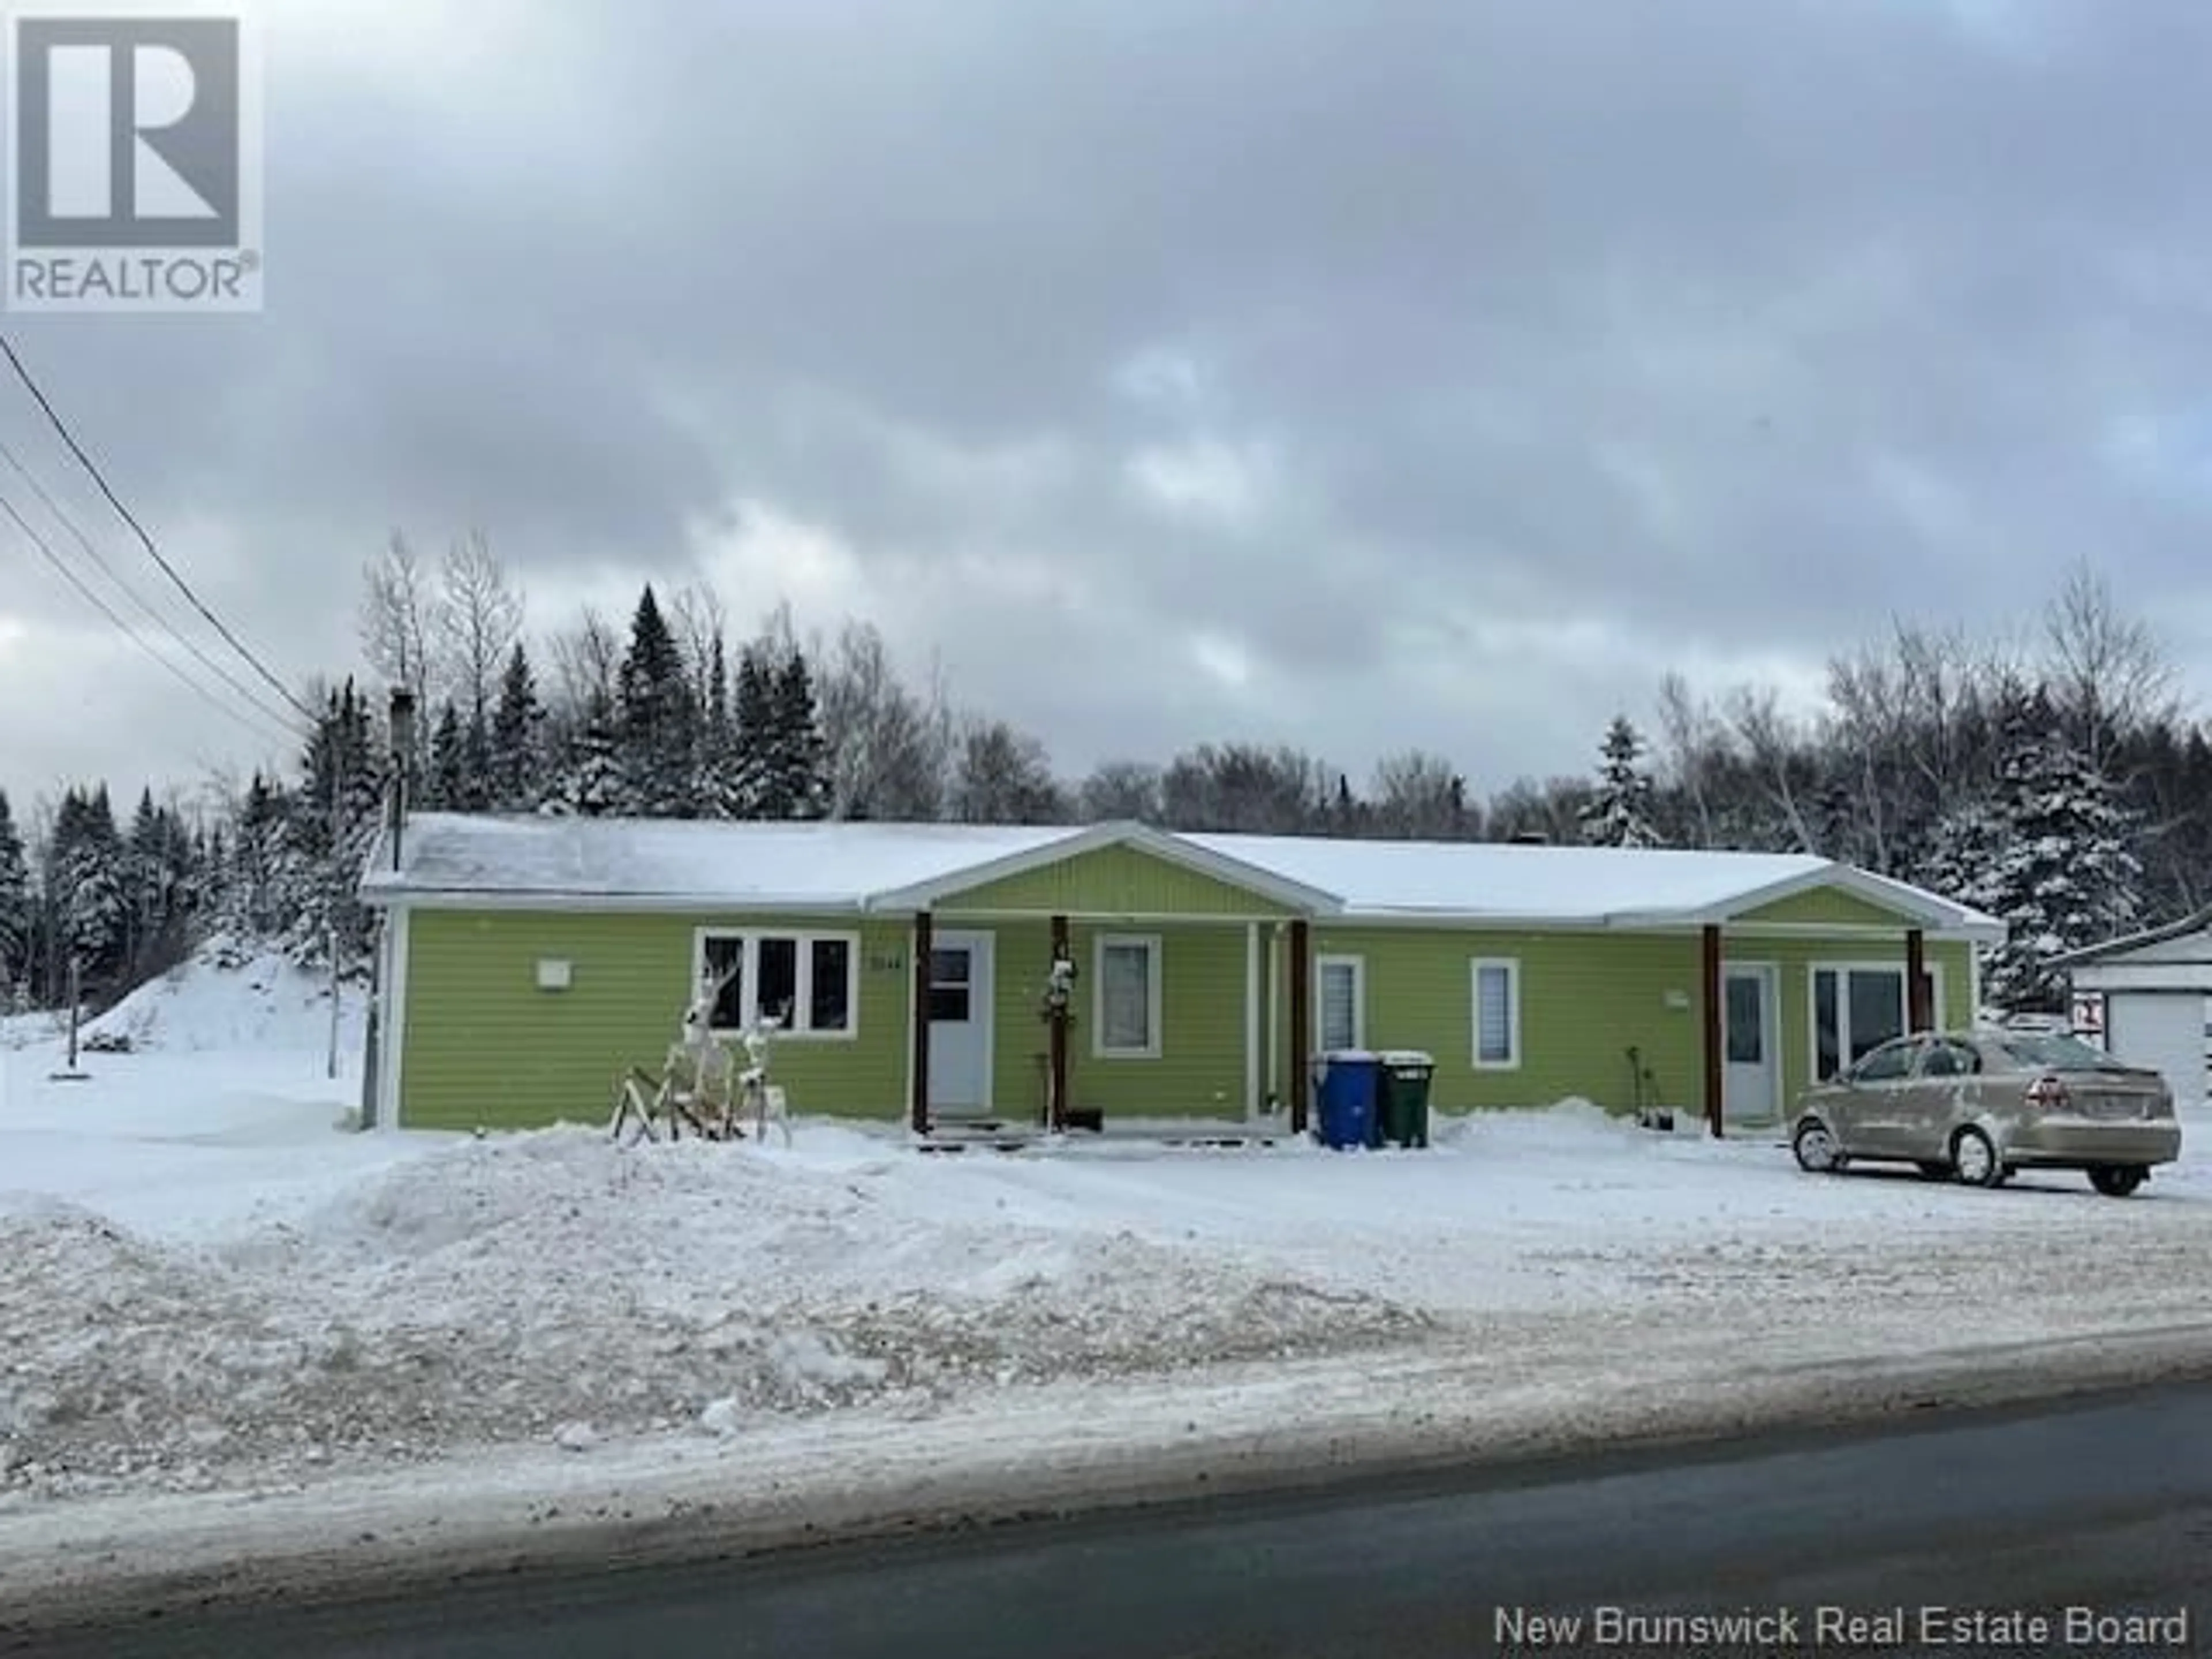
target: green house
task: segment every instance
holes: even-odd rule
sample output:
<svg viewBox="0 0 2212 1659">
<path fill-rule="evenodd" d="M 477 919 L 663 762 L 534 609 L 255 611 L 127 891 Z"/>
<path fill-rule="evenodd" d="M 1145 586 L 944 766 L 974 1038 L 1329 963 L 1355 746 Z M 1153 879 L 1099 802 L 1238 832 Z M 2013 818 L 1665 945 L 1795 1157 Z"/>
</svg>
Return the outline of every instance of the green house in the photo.
<svg viewBox="0 0 2212 1659">
<path fill-rule="evenodd" d="M 1281 1109 L 1304 1123 L 1313 1053 L 1340 1048 L 1423 1049 L 1435 1058 L 1434 1103 L 1443 1111 L 1586 1099 L 1616 1111 L 1660 1104 L 1703 1115 L 1714 1129 L 1774 1122 L 1799 1091 L 1902 1030 L 1969 1022 L 1979 1003 L 1977 946 L 2002 937 L 1995 920 L 1917 889 L 1814 856 L 1170 833 L 1127 822 L 1075 829 L 860 823 L 726 823 L 416 814 L 380 843 L 362 885 L 381 917 L 368 1116 L 383 1127 L 509 1127 L 604 1120 L 621 1069 L 658 1064 L 696 986 L 723 980 L 713 1024 L 732 1032 L 762 1013 L 778 1018 L 772 1070 L 799 1114 L 907 1119 L 915 1126 L 1044 1121 L 1059 1078 L 1063 1110 L 1102 1115 L 1245 1120 Z M 1056 959 L 1074 966 L 1065 1024 L 1044 1013 Z"/>
</svg>

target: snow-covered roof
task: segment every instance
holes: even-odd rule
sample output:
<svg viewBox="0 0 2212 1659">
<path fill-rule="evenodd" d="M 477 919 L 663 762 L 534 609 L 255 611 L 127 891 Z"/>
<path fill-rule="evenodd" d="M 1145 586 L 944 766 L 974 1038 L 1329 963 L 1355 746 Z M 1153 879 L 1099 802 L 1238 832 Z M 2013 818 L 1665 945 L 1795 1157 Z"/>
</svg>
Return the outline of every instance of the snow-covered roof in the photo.
<svg viewBox="0 0 2212 1659">
<path fill-rule="evenodd" d="M 1629 927 L 1708 923 L 1810 888 L 1838 885 L 1944 933 L 2001 939 L 1995 920 L 1914 888 L 1811 855 L 1171 833 L 1133 823 L 1031 827 L 830 822 L 720 822 L 416 813 L 408 818 L 395 870 L 388 836 L 376 848 L 362 884 L 372 902 L 397 899 L 585 907 L 903 911 L 945 900 L 993 879 L 1109 845 L 1131 845 L 1316 915 L 1381 921 L 1448 920 Z"/>
<path fill-rule="evenodd" d="M 1811 856 L 1472 842 L 1425 842 L 1192 833 L 1181 838 L 1222 855 L 1259 865 L 1339 896 L 1346 910 L 1359 914 L 1416 915 L 1424 914 L 1584 921 L 1656 913 L 1669 916 L 1710 911 L 1786 883 L 1814 878 L 1836 866 Z"/>
<path fill-rule="evenodd" d="M 362 886 L 365 895 L 501 896 L 549 899 L 657 901 L 703 907 L 860 908 L 868 896 L 940 879 L 1008 856 L 1036 851 L 1080 833 L 1071 829 L 828 822 L 743 822 L 422 813 L 410 814 L 400 838 L 401 866 L 392 870 L 388 831 L 373 854 Z"/>
</svg>

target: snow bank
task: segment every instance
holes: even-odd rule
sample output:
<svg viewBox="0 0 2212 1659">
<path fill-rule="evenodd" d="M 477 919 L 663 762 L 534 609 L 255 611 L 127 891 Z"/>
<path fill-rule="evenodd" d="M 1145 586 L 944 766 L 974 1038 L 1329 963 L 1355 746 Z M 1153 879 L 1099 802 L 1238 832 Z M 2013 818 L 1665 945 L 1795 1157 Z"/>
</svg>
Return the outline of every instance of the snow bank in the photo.
<svg viewBox="0 0 2212 1659">
<path fill-rule="evenodd" d="M 1291 1358 L 1410 1340 L 1428 1323 L 1420 1313 L 1122 1234 L 1102 1243 L 1012 1223 L 936 1221 L 901 1204 L 894 1185 L 867 1186 L 768 1156 L 697 1143 L 619 1150 L 594 1131 L 562 1130 L 449 1146 L 357 1179 L 323 1203 L 208 1248 L 134 1235 L 82 1207 L 51 1200 L 0 1210 L 0 1347 L 12 1361 L 0 1380 L 0 1489 L 42 1497 L 91 1493 L 125 1482 L 183 1491 L 349 1465 L 432 1458 L 490 1443 L 673 1431 L 741 1432 L 749 1423 L 868 1403 L 923 1413 L 971 1392 L 1048 1379 L 1166 1374 L 1237 1359 Z"/>
<path fill-rule="evenodd" d="M 190 962 L 138 988 L 80 1030 L 81 1042 L 96 1036 L 127 1038 L 134 1051 L 152 1048 L 176 1052 L 325 1049 L 329 1041 L 330 988 L 327 976 L 308 974 L 276 951 L 243 952 L 228 941 L 217 940 L 203 948 Z M 348 986 L 342 997 L 341 1048 L 349 1054 L 357 1053 L 361 1043 L 362 992 Z"/>
</svg>

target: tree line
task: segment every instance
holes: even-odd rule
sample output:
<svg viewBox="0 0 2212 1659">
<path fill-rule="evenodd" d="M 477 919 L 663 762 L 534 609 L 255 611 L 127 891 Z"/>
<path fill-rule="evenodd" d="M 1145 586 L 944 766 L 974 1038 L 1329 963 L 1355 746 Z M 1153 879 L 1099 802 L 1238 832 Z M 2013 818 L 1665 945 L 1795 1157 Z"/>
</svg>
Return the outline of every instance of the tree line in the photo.
<svg viewBox="0 0 2212 1659">
<path fill-rule="evenodd" d="M 417 810 L 744 819 L 835 818 L 1040 824 L 1127 819 L 1191 830 L 1814 853 L 1932 888 L 2002 917 L 2011 936 L 1990 963 L 1990 993 L 2009 1006 L 2050 1006 L 2060 994 L 2055 953 L 2212 902 L 2212 736 L 2178 695 L 2179 674 L 2148 625 L 2119 611 L 2105 584 L 2081 568 L 2029 624 L 1996 639 L 1905 623 L 1832 658 L 1821 698 L 1800 708 L 1756 684 L 1704 698 L 1670 676 L 1641 726 L 1625 710 L 1607 724 L 1586 771 L 1509 781 L 1484 797 L 1455 761 L 1419 749 L 1388 753 L 1363 780 L 1295 744 L 1203 741 L 1164 761 L 1115 759 L 1075 780 L 1059 775 L 1042 739 L 999 716 L 956 705 L 939 673 L 909 678 L 868 622 L 801 641 L 782 606 L 740 638 L 710 588 L 645 589 L 621 623 L 587 608 L 559 629 L 531 636 L 521 589 L 480 535 L 426 562 L 398 536 L 364 572 L 359 636 L 367 675 L 310 689 L 318 718 L 293 765 L 160 802 L 144 792 L 125 830 L 102 783 L 73 787 L 20 827 L 0 797 L 0 985 L 19 1006 L 58 1001 L 73 963 L 92 999 L 112 997 L 214 938 L 242 950 L 276 945 L 305 964 L 359 966 L 371 939 L 353 884 L 375 836 L 393 764 L 386 690 L 404 686 L 421 712 L 407 768 Z"/>
</svg>

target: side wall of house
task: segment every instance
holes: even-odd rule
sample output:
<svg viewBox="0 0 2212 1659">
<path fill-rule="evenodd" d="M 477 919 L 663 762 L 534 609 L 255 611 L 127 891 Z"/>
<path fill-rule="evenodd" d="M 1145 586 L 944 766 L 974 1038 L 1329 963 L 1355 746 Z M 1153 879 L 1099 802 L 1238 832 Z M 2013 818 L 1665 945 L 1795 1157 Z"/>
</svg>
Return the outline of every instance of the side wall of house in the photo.
<svg viewBox="0 0 2212 1659">
<path fill-rule="evenodd" d="M 612 1109 L 616 1078 L 631 1064 L 657 1072 L 690 994 L 698 927 L 858 933 L 858 1002 L 853 1034 L 846 1037 L 780 1036 L 772 1049 L 771 1072 L 798 1113 L 893 1116 L 902 1109 L 907 1077 L 909 941 L 907 923 L 857 920 L 413 909 L 410 921 L 398 1121 L 405 1127 L 473 1129 L 605 1121 Z M 541 960 L 568 963 L 569 988 L 543 991 L 537 981 Z"/>
</svg>

